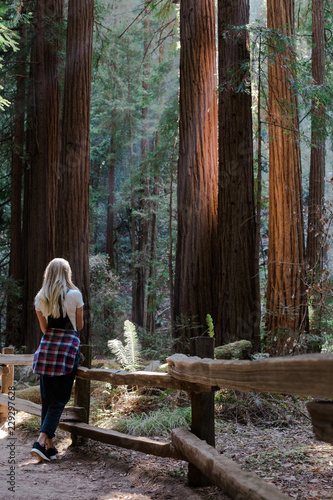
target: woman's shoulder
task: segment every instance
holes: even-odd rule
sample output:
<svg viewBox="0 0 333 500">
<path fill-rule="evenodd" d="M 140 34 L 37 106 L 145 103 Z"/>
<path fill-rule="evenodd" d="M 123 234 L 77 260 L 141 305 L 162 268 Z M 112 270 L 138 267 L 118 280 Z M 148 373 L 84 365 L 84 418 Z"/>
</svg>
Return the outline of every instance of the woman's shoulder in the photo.
<svg viewBox="0 0 333 500">
<path fill-rule="evenodd" d="M 77 303 L 80 304 L 78 307 L 81 305 L 83 305 L 83 299 L 81 291 L 78 289 L 68 289 L 67 292 L 67 297 L 71 299 L 76 300 Z"/>
<path fill-rule="evenodd" d="M 40 290 L 36 295 L 34 299 L 34 302 L 35 308 L 37 311 L 41 311 L 43 310 L 41 298 L 41 295 Z"/>
</svg>

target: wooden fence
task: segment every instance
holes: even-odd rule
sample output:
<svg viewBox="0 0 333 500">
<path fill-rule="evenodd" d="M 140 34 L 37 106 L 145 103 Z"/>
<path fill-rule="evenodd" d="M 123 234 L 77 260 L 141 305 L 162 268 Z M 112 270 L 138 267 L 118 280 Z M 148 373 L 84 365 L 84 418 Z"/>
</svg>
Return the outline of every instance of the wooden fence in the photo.
<svg viewBox="0 0 333 500">
<path fill-rule="evenodd" d="M 189 484 L 194 485 L 217 484 L 231 499 L 266 500 L 280 500 L 290 498 L 275 487 L 254 474 L 243 470 L 237 464 L 218 453 L 214 447 L 214 391 L 220 388 L 229 388 L 242 391 L 256 391 L 280 394 L 304 395 L 322 398 L 333 398 L 333 355 L 314 354 L 250 361 L 221 361 L 202 357 L 202 353 L 208 352 L 206 347 L 194 356 L 188 357 L 177 353 L 168 359 L 168 373 L 144 372 L 129 373 L 122 371 L 106 369 L 91 369 L 89 365 L 89 346 L 82 346 L 82 350 L 86 353 L 86 367 L 78 368 L 75 388 L 74 407 L 65 409 L 60 425 L 62 429 L 71 433 L 74 444 L 78 435 L 110 444 L 158 456 L 185 460 L 189 462 Z M 110 382 L 113 386 L 122 385 L 153 387 L 188 391 L 191 396 L 192 418 L 191 432 L 183 428 L 173 429 L 170 442 L 163 442 L 141 437 L 136 437 L 110 430 L 102 429 L 89 424 L 90 381 Z M 2 376 L 2 385 L 0 399 L 0 410 L 5 416 L 8 405 L 8 389 L 13 383 L 13 370 L 15 365 L 32 365 L 32 355 L 15 355 L 8 352 L 9 348 L 5 348 L 0 356 L 0 372 Z M 333 444 L 333 405 L 326 402 L 308 404 L 316 438 Z M 28 412 L 40 416 L 41 406 L 15 397 L 15 410 Z"/>
</svg>

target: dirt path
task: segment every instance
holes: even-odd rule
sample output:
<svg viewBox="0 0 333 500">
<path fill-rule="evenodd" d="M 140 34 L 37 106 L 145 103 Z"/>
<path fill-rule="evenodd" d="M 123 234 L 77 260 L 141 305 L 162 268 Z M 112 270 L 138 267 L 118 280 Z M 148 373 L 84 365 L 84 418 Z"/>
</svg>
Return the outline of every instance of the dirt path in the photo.
<svg viewBox="0 0 333 500">
<path fill-rule="evenodd" d="M 45 500 L 107 500 L 111 499 L 148 500 L 229 500 L 217 487 L 210 487 L 193 489 L 187 486 L 187 462 L 155 457 L 89 440 L 74 448 L 70 448 L 71 440 L 68 433 L 59 430 L 57 441 L 57 447 L 59 451 L 59 460 L 49 463 L 38 463 L 29 453 L 36 436 L 36 430 L 32 431 L 31 426 L 21 425 L 11 438 L 4 426 L 0 430 L 0 500 Z M 239 464 L 242 468 L 251 471 L 272 483 L 295 500 L 333 500 L 333 446 L 315 440 L 310 424 L 284 428 L 261 428 L 224 423 L 216 432 L 216 449 Z M 8 490 L 11 471 L 13 474 L 14 492 Z M 20 412 L 16 418 L 21 420 L 25 414 Z M 15 461 L 14 465 L 9 463 L 12 457 Z"/>
<path fill-rule="evenodd" d="M 16 430 L 13 436 L 9 436 L 3 425 L 0 431 L 0 499 L 11 500 L 15 498 L 22 500 L 44 499 L 53 500 L 74 500 L 78 499 L 93 500 L 125 499 L 138 500 L 168 499 L 205 500 L 228 500 L 217 487 L 191 489 L 186 484 L 186 462 L 148 456 L 139 452 L 134 452 L 88 440 L 75 448 L 70 447 L 71 441 L 67 433 L 60 433 L 60 443 L 58 440 L 59 459 L 48 463 L 38 463 L 29 453 L 36 435 Z M 12 459 L 16 460 L 14 465 L 8 462 Z M 9 490 L 12 484 L 14 491 Z"/>
</svg>

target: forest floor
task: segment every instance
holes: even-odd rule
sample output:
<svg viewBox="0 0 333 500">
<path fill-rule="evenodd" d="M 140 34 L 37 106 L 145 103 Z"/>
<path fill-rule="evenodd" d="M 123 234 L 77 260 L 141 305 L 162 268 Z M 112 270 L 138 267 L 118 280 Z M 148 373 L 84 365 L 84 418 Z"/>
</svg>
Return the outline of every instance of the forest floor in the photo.
<svg viewBox="0 0 333 500">
<path fill-rule="evenodd" d="M 194 489 L 189 487 L 186 480 L 187 462 L 150 456 L 137 452 L 123 449 L 89 440 L 80 443 L 75 447 L 70 447 L 71 441 L 68 433 L 59 430 L 57 444 L 59 459 L 48 463 L 38 463 L 29 453 L 37 434 L 29 423 L 32 417 L 20 412 L 17 417 L 19 423 L 13 437 L 9 437 L 4 424 L 0 430 L 0 498 L 4 500 L 20 499 L 29 500 L 41 499 L 74 500 L 80 498 L 87 500 L 129 499 L 134 500 L 174 499 L 199 500 L 225 500 L 229 499 L 216 486 Z M 219 421 L 216 431 L 216 449 L 236 462 L 243 468 L 253 472 L 274 484 L 283 492 L 298 500 L 320 500 L 333 499 L 333 446 L 316 441 L 313 435 L 310 423 L 304 423 L 299 426 L 260 428 L 250 425 Z M 15 469 L 10 470 L 10 446 L 15 445 Z M 15 494 L 8 489 L 11 470 L 15 472 Z"/>
<path fill-rule="evenodd" d="M 50 500 L 107 500 L 111 499 L 134 500 L 210 500 L 228 500 L 217 487 L 210 487 L 191 489 L 187 484 L 186 478 L 187 462 L 176 460 L 149 456 L 142 453 L 123 449 L 89 440 L 80 443 L 75 447 L 70 447 L 71 441 L 68 433 L 57 430 L 57 448 L 59 452 L 58 459 L 51 462 L 39 462 L 29 454 L 36 435 L 30 428 L 15 431 L 14 441 L 9 437 L 3 425 L 0 431 L 0 500 L 42 500 L 46 498 Z M 9 444 L 15 444 L 15 493 L 8 490 L 10 483 L 8 483 L 11 466 L 8 462 L 10 455 Z M 31 418 L 26 414 L 22 414 L 24 418 Z"/>
</svg>

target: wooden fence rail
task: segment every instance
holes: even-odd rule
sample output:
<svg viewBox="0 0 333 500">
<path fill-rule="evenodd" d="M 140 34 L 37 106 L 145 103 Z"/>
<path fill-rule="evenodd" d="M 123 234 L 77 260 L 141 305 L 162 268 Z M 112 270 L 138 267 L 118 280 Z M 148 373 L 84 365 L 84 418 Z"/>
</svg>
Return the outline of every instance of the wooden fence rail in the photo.
<svg viewBox="0 0 333 500">
<path fill-rule="evenodd" d="M 202 399 L 200 395 L 208 394 L 219 388 L 228 388 L 244 391 L 255 391 L 329 398 L 333 398 L 333 355 L 314 354 L 291 357 L 266 359 L 255 361 L 228 361 L 208 359 L 197 356 L 187 356 L 176 354 L 168 358 L 168 373 L 144 372 L 129 373 L 119 370 L 91 369 L 87 367 L 80 367 L 77 372 L 77 379 L 83 382 L 94 381 L 108 382 L 115 386 L 120 385 L 140 386 L 189 391 L 191 395 L 192 411 L 197 414 L 192 416 L 192 432 L 182 429 L 173 430 L 171 444 L 141 437 L 135 437 L 89 425 L 89 405 L 85 407 L 87 398 L 83 398 L 83 404 L 70 409 L 66 408 L 59 427 L 71 433 L 74 441 L 78 435 L 114 445 L 135 450 L 154 455 L 187 460 L 202 476 L 217 485 L 232 498 L 254 500 L 279 500 L 290 498 L 272 485 L 255 475 L 242 470 L 238 465 L 217 453 L 213 446 L 207 445 L 208 438 L 202 439 L 200 427 L 205 428 L 205 418 L 208 401 L 214 402 L 214 398 Z M 311 403 L 308 408 L 313 419 L 315 433 L 318 439 L 333 443 L 333 406 L 327 403 Z M 31 366 L 33 356 L 4 353 L 0 356 L 0 376 L 2 373 L 2 393 L 0 397 L 0 405 L 7 405 L 6 387 L 13 385 L 13 367 L 20 365 Z M 16 409 L 40 415 L 40 405 L 16 398 L 15 403 Z M 319 422 L 320 430 L 316 431 L 315 422 Z"/>
<path fill-rule="evenodd" d="M 228 388 L 245 392 L 262 392 L 280 394 L 300 395 L 327 398 L 333 398 L 333 354 L 316 354 L 271 358 L 254 361 L 241 361 L 202 359 L 195 357 L 188 357 L 182 354 L 176 354 L 168 358 L 168 372 L 171 376 L 180 381 L 184 380 L 194 383 L 199 383 L 224 388 Z"/>
</svg>

